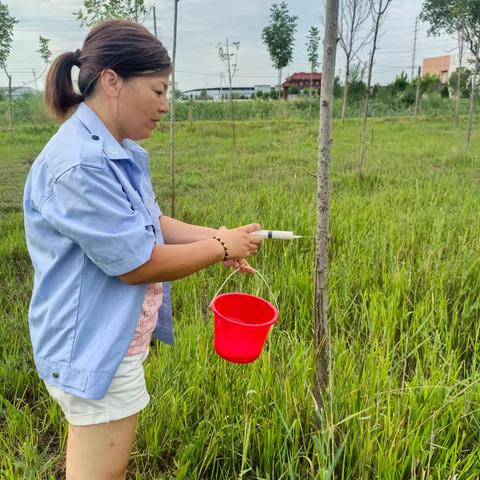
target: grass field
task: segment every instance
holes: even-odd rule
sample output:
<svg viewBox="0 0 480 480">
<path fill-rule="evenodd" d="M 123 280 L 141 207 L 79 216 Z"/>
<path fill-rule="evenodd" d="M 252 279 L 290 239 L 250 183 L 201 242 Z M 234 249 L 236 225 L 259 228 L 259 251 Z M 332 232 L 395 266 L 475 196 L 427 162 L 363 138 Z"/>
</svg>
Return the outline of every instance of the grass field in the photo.
<svg viewBox="0 0 480 480">
<path fill-rule="evenodd" d="M 463 154 L 464 124 L 457 130 L 447 117 L 414 121 L 409 118 L 375 120 L 370 126 L 365 176 L 360 181 L 356 174 L 359 137 L 358 119 L 335 124 L 333 145 L 329 296 L 332 345 L 331 386 L 324 413 L 316 412 L 312 394 L 314 365 L 312 353 L 314 241 L 266 242 L 252 262 L 265 276 L 277 298 L 281 315 L 258 362 L 246 365 L 228 364 L 213 352 L 213 322 L 207 306 L 228 272 L 221 264 L 175 283 L 173 293 L 177 342 L 173 349 L 157 343 L 145 368 L 152 402 L 139 417 L 138 435 L 129 469 L 128 479 L 403 479 L 472 480 L 480 478 L 480 327 L 480 224 L 478 220 L 480 141 L 475 133 L 468 156 Z M 235 226 L 256 221 L 266 228 L 289 230 L 311 237 L 316 231 L 316 161 L 317 123 L 291 119 L 283 121 L 247 121 L 237 124 L 237 146 L 233 149 L 228 122 L 184 122 L 177 126 L 177 218 L 192 223 Z M 66 431 L 61 412 L 49 398 L 34 369 L 26 319 L 33 275 L 24 241 L 21 208 L 22 187 L 30 164 L 54 130 L 48 127 L 26 125 L 18 128 L 14 138 L 0 132 L 0 356 L 0 478 L 8 480 L 62 478 Z M 164 125 L 145 144 L 151 154 L 154 190 L 165 213 L 169 213 L 169 135 Z M 259 278 L 233 278 L 225 290 L 242 290 L 270 298 Z"/>
</svg>

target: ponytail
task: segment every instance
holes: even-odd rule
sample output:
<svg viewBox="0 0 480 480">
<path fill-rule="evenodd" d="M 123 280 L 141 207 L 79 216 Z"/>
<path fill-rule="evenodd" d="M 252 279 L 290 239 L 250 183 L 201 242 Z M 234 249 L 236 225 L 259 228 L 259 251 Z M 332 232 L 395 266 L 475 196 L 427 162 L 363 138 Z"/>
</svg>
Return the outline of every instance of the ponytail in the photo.
<svg viewBox="0 0 480 480">
<path fill-rule="evenodd" d="M 64 120 L 72 108 L 78 105 L 85 99 L 84 95 L 78 94 L 73 87 L 71 72 L 73 66 L 78 65 L 77 52 L 66 52 L 57 57 L 52 64 L 48 72 L 45 88 L 44 99 L 47 108 L 53 117 L 59 120 Z"/>
</svg>

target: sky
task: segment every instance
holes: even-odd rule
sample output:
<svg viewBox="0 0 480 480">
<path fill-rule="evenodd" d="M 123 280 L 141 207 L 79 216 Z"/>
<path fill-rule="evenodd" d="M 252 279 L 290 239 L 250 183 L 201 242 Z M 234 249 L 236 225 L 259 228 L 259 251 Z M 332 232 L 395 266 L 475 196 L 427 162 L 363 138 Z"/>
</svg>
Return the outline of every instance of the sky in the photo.
<svg viewBox="0 0 480 480">
<path fill-rule="evenodd" d="M 181 0 L 178 4 L 178 20 L 176 77 L 177 87 L 180 91 L 217 87 L 226 82 L 220 75 L 226 71 L 218 55 L 217 46 L 228 38 L 230 42 L 239 41 L 238 71 L 233 80 L 233 86 L 276 85 L 277 75 L 261 37 L 263 28 L 269 23 L 270 7 L 275 0 Z M 33 69 L 39 89 L 43 89 L 46 67 L 38 53 L 40 35 L 49 38 L 53 58 L 65 51 L 73 51 L 81 47 L 88 30 L 75 19 L 73 12 L 83 8 L 83 1 L 53 0 L 2 0 L 8 5 L 9 13 L 20 22 L 15 26 L 11 52 L 7 64 L 13 78 L 13 86 L 27 85 L 35 88 Z M 415 19 L 421 9 L 422 0 L 393 0 L 382 27 L 373 73 L 373 83 L 387 84 L 403 70 L 410 76 L 412 64 Z M 289 12 L 298 17 L 293 60 L 284 70 L 283 78 L 295 72 L 309 71 L 305 46 L 306 38 L 310 26 L 315 25 L 323 32 L 323 0 L 288 0 Z M 427 37 L 427 26 L 419 22 L 415 65 L 420 65 L 422 58 L 456 53 L 456 40 L 447 36 Z M 159 0 L 150 2 L 145 0 L 146 7 L 156 6 L 157 35 L 171 53 L 173 43 L 173 28 L 174 0 Z M 342 50 L 338 48 L 336 66 L 337 74 L 343 76 L 345 59 Z M 0 86 L 8 86 L 7 78 L 3 70 L 0 74 Z M 153 17 L 143 23 L 149 30 L 154 31 Z M 360 54 L 362 60 L 367 60 L 368 50 Z M 320 47 L 320 61 L 323 55 Z"/>
</svg>

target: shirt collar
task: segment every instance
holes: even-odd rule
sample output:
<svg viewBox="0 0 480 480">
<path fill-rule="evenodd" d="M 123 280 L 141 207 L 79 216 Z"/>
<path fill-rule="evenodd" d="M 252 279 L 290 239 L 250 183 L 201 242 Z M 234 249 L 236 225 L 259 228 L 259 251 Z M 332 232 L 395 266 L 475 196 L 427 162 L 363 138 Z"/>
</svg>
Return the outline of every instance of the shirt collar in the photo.
<svg viewBox="0 0 480 480">
<path fill-rule="evenodd" d="M 103 148 L 107 157 L 113 160 L 126 159 L 132 159 L 132 155 L 128 151 L 132 149 L 131 143 L 135 143 L 126 139 L 120 144 L 115 138 L 92 108 L 82 101 L 74 114 L 74 115 L 86 128 L 92 135 L 95 134 L 103 141 Z"/>
</svg>

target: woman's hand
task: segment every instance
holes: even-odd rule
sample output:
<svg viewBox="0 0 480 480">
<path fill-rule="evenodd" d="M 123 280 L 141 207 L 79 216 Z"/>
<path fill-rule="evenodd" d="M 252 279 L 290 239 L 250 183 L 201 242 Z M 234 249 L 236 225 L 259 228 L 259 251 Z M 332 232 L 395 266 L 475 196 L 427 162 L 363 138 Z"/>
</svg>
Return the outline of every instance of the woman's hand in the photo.
<svg viewBox="0 0 480 480">
<path fill-rule="evenodd" d="M 244 257 L 239 259 L 235 259 L 227 260 L 223 262 L 226 267 L 229 267 L 235 270 L 239 270 L 240 273 L 243 273 L 252 275 L 257 272 L 253 267 L 252 268 Z M 225 225 L 218 228 L 219 233 L 228 229 Z M 245 227 L 239 227 L 241 229 Z"/>
<path fill-rule="evenodd" d="M 224 262 L 223 262 L 226 267 L 230 267 L 235 270 L 239 270 L 240 273 L 244 273 L 252 275 L 257 272 L 254 268 L 250 266 L 246 259 L 239 259 L 237 260 L 228 260 Z"/>
</svg>

